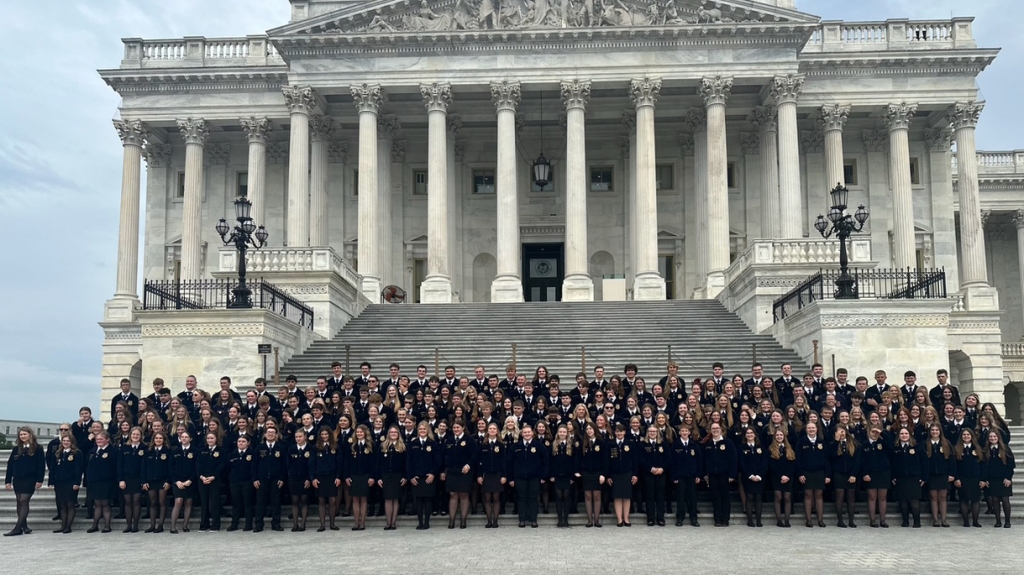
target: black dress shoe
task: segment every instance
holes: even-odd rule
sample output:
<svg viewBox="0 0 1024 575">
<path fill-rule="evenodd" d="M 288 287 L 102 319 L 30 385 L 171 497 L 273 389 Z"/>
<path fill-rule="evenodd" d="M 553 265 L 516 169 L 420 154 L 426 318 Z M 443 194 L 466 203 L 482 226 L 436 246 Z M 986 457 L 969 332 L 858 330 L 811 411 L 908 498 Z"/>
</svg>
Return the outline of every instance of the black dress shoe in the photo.
<svg viewBox="0 0 1024 575">
<path fill-rule="evenodd" d="M 630 522 L 628 521 L 624 521 L 623 524 L 627 528 L 632 526 Z"/>
<path fill-rule="evenodd" d="M 681 519 L 677 519 L 675 523 L 676 526 L 678 527 L 683 525 L 683 520 Z"/>
<path fill-rule="evenodd" d="M 110 533 L 112 530 L 109 528 L 105 528 L 101 530 L 101 533 Z"/>
<path fill-rule="evenodd" d="M 131 533 L 132 531 L 131 527 L 127 527 L 121 532 L 126 534 L 128 533 Z"/>
<path fill-rule="evenodd" d="M 533 528 L 537 528 L 538 526 L 538 524 L 534 522 L 535 523 L 531 523 L 530 527 Z"/>
<path fill-rule="evenodd" d="M 700 526 L 699 522 L 695 519 L 693 520 L 691 520 L 691 526 L 696 527 L 700 527 Z"/>
<path fill-rule="evenodd" d="M 57 528 L 59 529 L 52 530 L 52 533 L 62 533 L 63 531 L 63 527 L 61 528 Z"/>
<path fill-rule="evenodd" d="M 659 526 L 665 526 L 666 524 L 667 523 L 663 520 L 659 520 L 655 523 Z"/>
<path fill-rule="evenodd" d="M 317 529 L 317 532 L 324 532 L 326 531 L 326 527 L 322 526 Z"/>
<path fill-rule="evenodd" d="M 255 533 L 259 533 L 263 531 L 265 529 L 262 527 L 255 527 L 252 532 Z"/>
<path fill-rule="evenodd" d="M 646 522 L 648 526 L 654 526 L 656 521 L 650 520 Z"/>
<path fill-rule="evenodd" d="M 237 531 L 238 530 L 238 526 L 229 526 L 226 530 L 226 531 L 231 532 Z M 147 532 L 150 532 L 148 529 Z"/>
<path fill-rule="evenodd" d="M 94 533 L 99 531 L 99 528 L 95 526 L 91 527 L 85 532 L 90 533 Z"/>
<path fill-rule="evenodd" d="M 274 531 L 280 532 L 284 531 L 283 527 L 280 525 L 275 525 L 270 528 Z"/>
<path fill-rule="evenodd" d="M 518 524 L 519 528 L 525 528 L 526 526 L 525 522 L 521 522 Z"/>
<path fill-rule="evenodd" d="M 9 532 L 4 534 L 5 537 L 14 536 L 19 536 L 23 534 L 22 529 L 18 528 L 16 528 Z"/>
</svg>

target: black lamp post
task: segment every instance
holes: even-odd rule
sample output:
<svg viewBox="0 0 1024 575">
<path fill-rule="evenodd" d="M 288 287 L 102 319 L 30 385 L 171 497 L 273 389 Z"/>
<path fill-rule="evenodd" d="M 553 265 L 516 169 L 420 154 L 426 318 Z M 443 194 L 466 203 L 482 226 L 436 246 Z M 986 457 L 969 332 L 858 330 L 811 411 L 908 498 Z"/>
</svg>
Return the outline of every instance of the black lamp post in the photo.
<svg viewBox="0 0 1024 575">
<path fill-rule="evenodd" d="M 838 236 L 840 247 L 840 275 L 836 282 L 835 299 L 855 299 L 859 298 L 856 280 L 849 273 L 846 240 L 853 233 L 861 231 L 870 216 L 864 205 L 860 205 L 857 210 L 852 216 L 846 212 L 849 190 L 840 183 L 830 193 L 832 200 L 832 206 L 829 212 L 827 222 L 824 215 L 819 215 L 816 220 L 814 226 L 825 239 L 834 235 Z M 829 229 L 829 220 L 833 226 Z"/>
<path fill-rule="evenodd" d="M 250 245 L 255 249 L 261 248 L 265 243 L 268 237 L 268 231 L 261 225 L 257 227 L 250 216 L 251 204 L 245 197 L 238 197 L 234 202 L 237 224 L 232 231 L 224 218 L 219 219 L 216 229 L 225 245 L 234 244 L 238 252 L 239 283 L 232 291 L 235 297 L 228 303 L 228 308 L 253 308 L 251 291 L 246 284 L 246 251 Z"/>
</svg>

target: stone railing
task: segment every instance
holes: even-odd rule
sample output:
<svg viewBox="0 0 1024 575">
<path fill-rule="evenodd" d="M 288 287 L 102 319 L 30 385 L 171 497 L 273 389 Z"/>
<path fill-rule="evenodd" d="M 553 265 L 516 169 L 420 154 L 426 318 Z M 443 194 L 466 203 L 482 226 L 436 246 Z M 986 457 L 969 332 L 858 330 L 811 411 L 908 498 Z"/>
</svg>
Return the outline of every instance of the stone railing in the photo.
<svg viewBox="0 0 1024 575">
<path fill-rule="evenodd" d="M 1013 150 L 1009 151 L 977 151 L 978 169 L 980 174 L 1020 174 L 1024 173 L 1024 150 Z M 958 164 L 957 157 L 954 153 L 952 157 L 952 169 L 955 174 L 958 170 Z"/>
<path fill-rule="evenodd" d="M 332 271 L 358 289 L 361 284 L 361 278 L 351 265 L 329 247 L 311 247 L 309 248 L 268 248 L 247 251 L 247 273 L 254 276 L 286 272 L 299 272 Z M 218 271 L 224 273 L 237 273 L 237 251 L 229 246 L 220 249 L 219 267 Z"/>
<path fill-rule="evenodd" d="M 124 39 L 124 57 L 120 68 L 216 67 L 284 65 L 280 56 L 264 34 L 244 37 L 220 38 L 188 37 L 181 39 L 144 40 L 137 38 Z"/>
<path fill-rule="evenodd" d="M 838 264 L 840 248 L 837 240 L 809 239 L 796 239 L 790 240 L 777 239 L 773 240 L 755 240 L 742 251 L 737 256 L 726 272 L 726 282 L 730 283 L 753 265 L 798 265 L 809 266 Z M 848 244 L 848 258 L 851 263 L 871 263 L 871 244 L 868 238 L 854 238 Z"/>
<path fill-rule="evenodd" d="M 804 49 L 805 53 L 860 51 L 891 51 L 924 50 L 959 48 L 977 48 L 976 43 L 972 35 L 973 18 L 954 18 L 950 20 L 936 20 L 914 21 L 902 19 L 894 19 L 883 22 L 852 22 L 830 21 L 822 22 L 821 27 L 814 33 Z"/>
<path fill-rule="evenodd" d="M 1010 343 L 1001 343 L 1002 355 L 1004 357 L 1024 357 L 1024 342 L 1014 342 Z"/>
</svg>

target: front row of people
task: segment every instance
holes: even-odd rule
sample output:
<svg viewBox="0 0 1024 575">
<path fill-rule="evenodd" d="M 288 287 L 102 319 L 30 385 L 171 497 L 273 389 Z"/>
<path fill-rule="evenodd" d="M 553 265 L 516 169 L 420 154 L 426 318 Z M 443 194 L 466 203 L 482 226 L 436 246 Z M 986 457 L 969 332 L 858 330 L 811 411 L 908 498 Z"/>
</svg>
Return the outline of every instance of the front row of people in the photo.
<svg viewBox="0 0 1024 575">
<path fill-rule="evenodd" d="M 559 527 L 567 527 L 577 488 L 583 492 L 587 527 L 601 527 L 602 494 L 612 497 L 617 526 L 629 527 L 634 485 L 641 485 L 648 525 L 665 525 L 667 491 L 675 488 L 677 525 L 697 523 L 697 488 L 703 481 L 710 494 L 715 526 L 730 525 L 730 489 L 737 483 L 749 527 L 762 527 L 762 501 L 771 490 L 777 527 L 790 527 L 793 495 L 802 491 L 806 527 L 823 526 L 823 491 L 832 484 L 839 527 L 855 527 L 854 510 L 857 489 L 865 489 L 870 526 L 886 528 L 888 492 L 893 489 L 904 527 L 920 527 L 923 489 L 930 503 L 933 526 L 947 527 L 947 491 L 956 488 L 964 527 L 978 526 L 983 493 L 995 515 L 995 527 L 1009 527 L 1014 457 L 997 430 L 980 437 L 965 428 L 954 446 L 944 437 L 940 425 L 932 424 L 924 441 L 918 443 L 906 427 L 895 436 L 878 426 L 869 429 L 866 441 L 859 442 L 840 424 L 831 438 L 819 435 L 816 422 L 808 422 L 793 444 L 782 428 L 767 436 L 769 445 L 762 445 L 755 429 L 747 428 L 737 446 L 716 421 L 703 441 L 682 425 L 677 432 L 651 426 L 641 439 L 628 438 L 621 423 L 607 436 L 589 422 L 578 436 L 561 425 L 552 440 L 537 438 L 529 424 L 515 438 L 502 433 L 497 422 L 491 422 L 483 434 L 468 435 L 464 421 L 456 420 L 444 438 L 436 438 L 428 422 L 421 422 L 407 442 L 398 428 L 392 426 L 378 443 L 365 425 L 339 440 L 328 426 L 309 434 L 300 428 L 290 442 L 271 424 L 257 443 L 243 433 L 233 445 L 220 445 L 217 433 L 208 433 L 195 444 L 188 433 L 180 434 L 177 448 L 159 431 L 146 445 L 140 428 L 131 429 L 127 443 L 114 447 L 105 431 L 98 434 L 89 453 L 80 453 L 71 434 L 63 435 L 56 453 L 47 459 L 30 428 L 19 428 L 17 445 L 11 453 L 4 485 L 17 495 L 17 523 L 8 536 L 32 533 L 27 523 L 31 495 L 42 486 L 47 463 L 62 523 L 55 533 L 71 533 L 80 487 L 86 486 L 95 510 L 90 532 L 111 532 L 111 501 L 121 493 L 127 533 L 139 532 L 143 493 L 150 507 L 149 533 L 161 533 L 170 506 L 170 533 L 188 532 L 194 502 L 199 502 L 201 531 L 219 531 L 223 496 L 229 497 L 232 507 L 228 529 L 262 531 L 269 515 L 272 530 L 281 531 L 282 493 L 289 493 L 295 532 L 306 530 L 310 501 L 318 503 L 319 531 L 335 530 L 340 501 L 351 501 L 354 530 L 364 530 L 370 489 L 379 489 L 385 504 L 386 530 L 394 530 L 402 500 L 413 499 L 420 529 L 428 529 L 436 495 L 448 492 L 449 528 L 465 528 L 473 487 L 482 495 L 488 528 L 496 528 L 507 484 L 516 493 L 519 527 L 536 527 L 540 490 L 554 492 Z"/>
</svg>

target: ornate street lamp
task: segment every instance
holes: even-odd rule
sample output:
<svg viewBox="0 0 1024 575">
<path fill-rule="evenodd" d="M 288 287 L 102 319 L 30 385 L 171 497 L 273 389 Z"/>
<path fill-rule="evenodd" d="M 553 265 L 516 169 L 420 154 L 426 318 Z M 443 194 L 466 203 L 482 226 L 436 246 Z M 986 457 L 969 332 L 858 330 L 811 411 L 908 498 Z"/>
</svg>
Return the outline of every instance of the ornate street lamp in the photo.
<svg viewBox="0 0 1024 575">
<path fill-rule="evenodd" d="M 864 205 L 860 205 L 857 210 L 852 216 L 846 212 L 849 190 L 840 183 L 830 193 L 832 200 L 832 206 L 828 214 L 828 219 L 823 215 L 818 216 L 814 225 L 823 238 L 828 238 L 834 235 L 838 236 L 840 247 L 840 275 L 836 282 L 835 299 L 857 299 L 859 295 L 855 278 L 849 274 L 846 241 L 851 234 L 861 231 L 870 216 Z"/>
<path fill-rule="evenodd" d="M 263 225 L 257 226 L 250 216 L 251 210 L 251 203 L 244 197 L 238 197 L 234 202 L 237 224 L 232 231 L 226 220 L 222 217 L 215 228 L 225 245 L 234 244 L 238 254 L 239 283 L 232 291 L 235 297 L 228 303 L 228 308 L 253 308 L 251 291 L 246 284 L 246 251 L 250 245 L 255 249 L 261 248 L 265 243 L 269 235 Z"/>
</svg>

